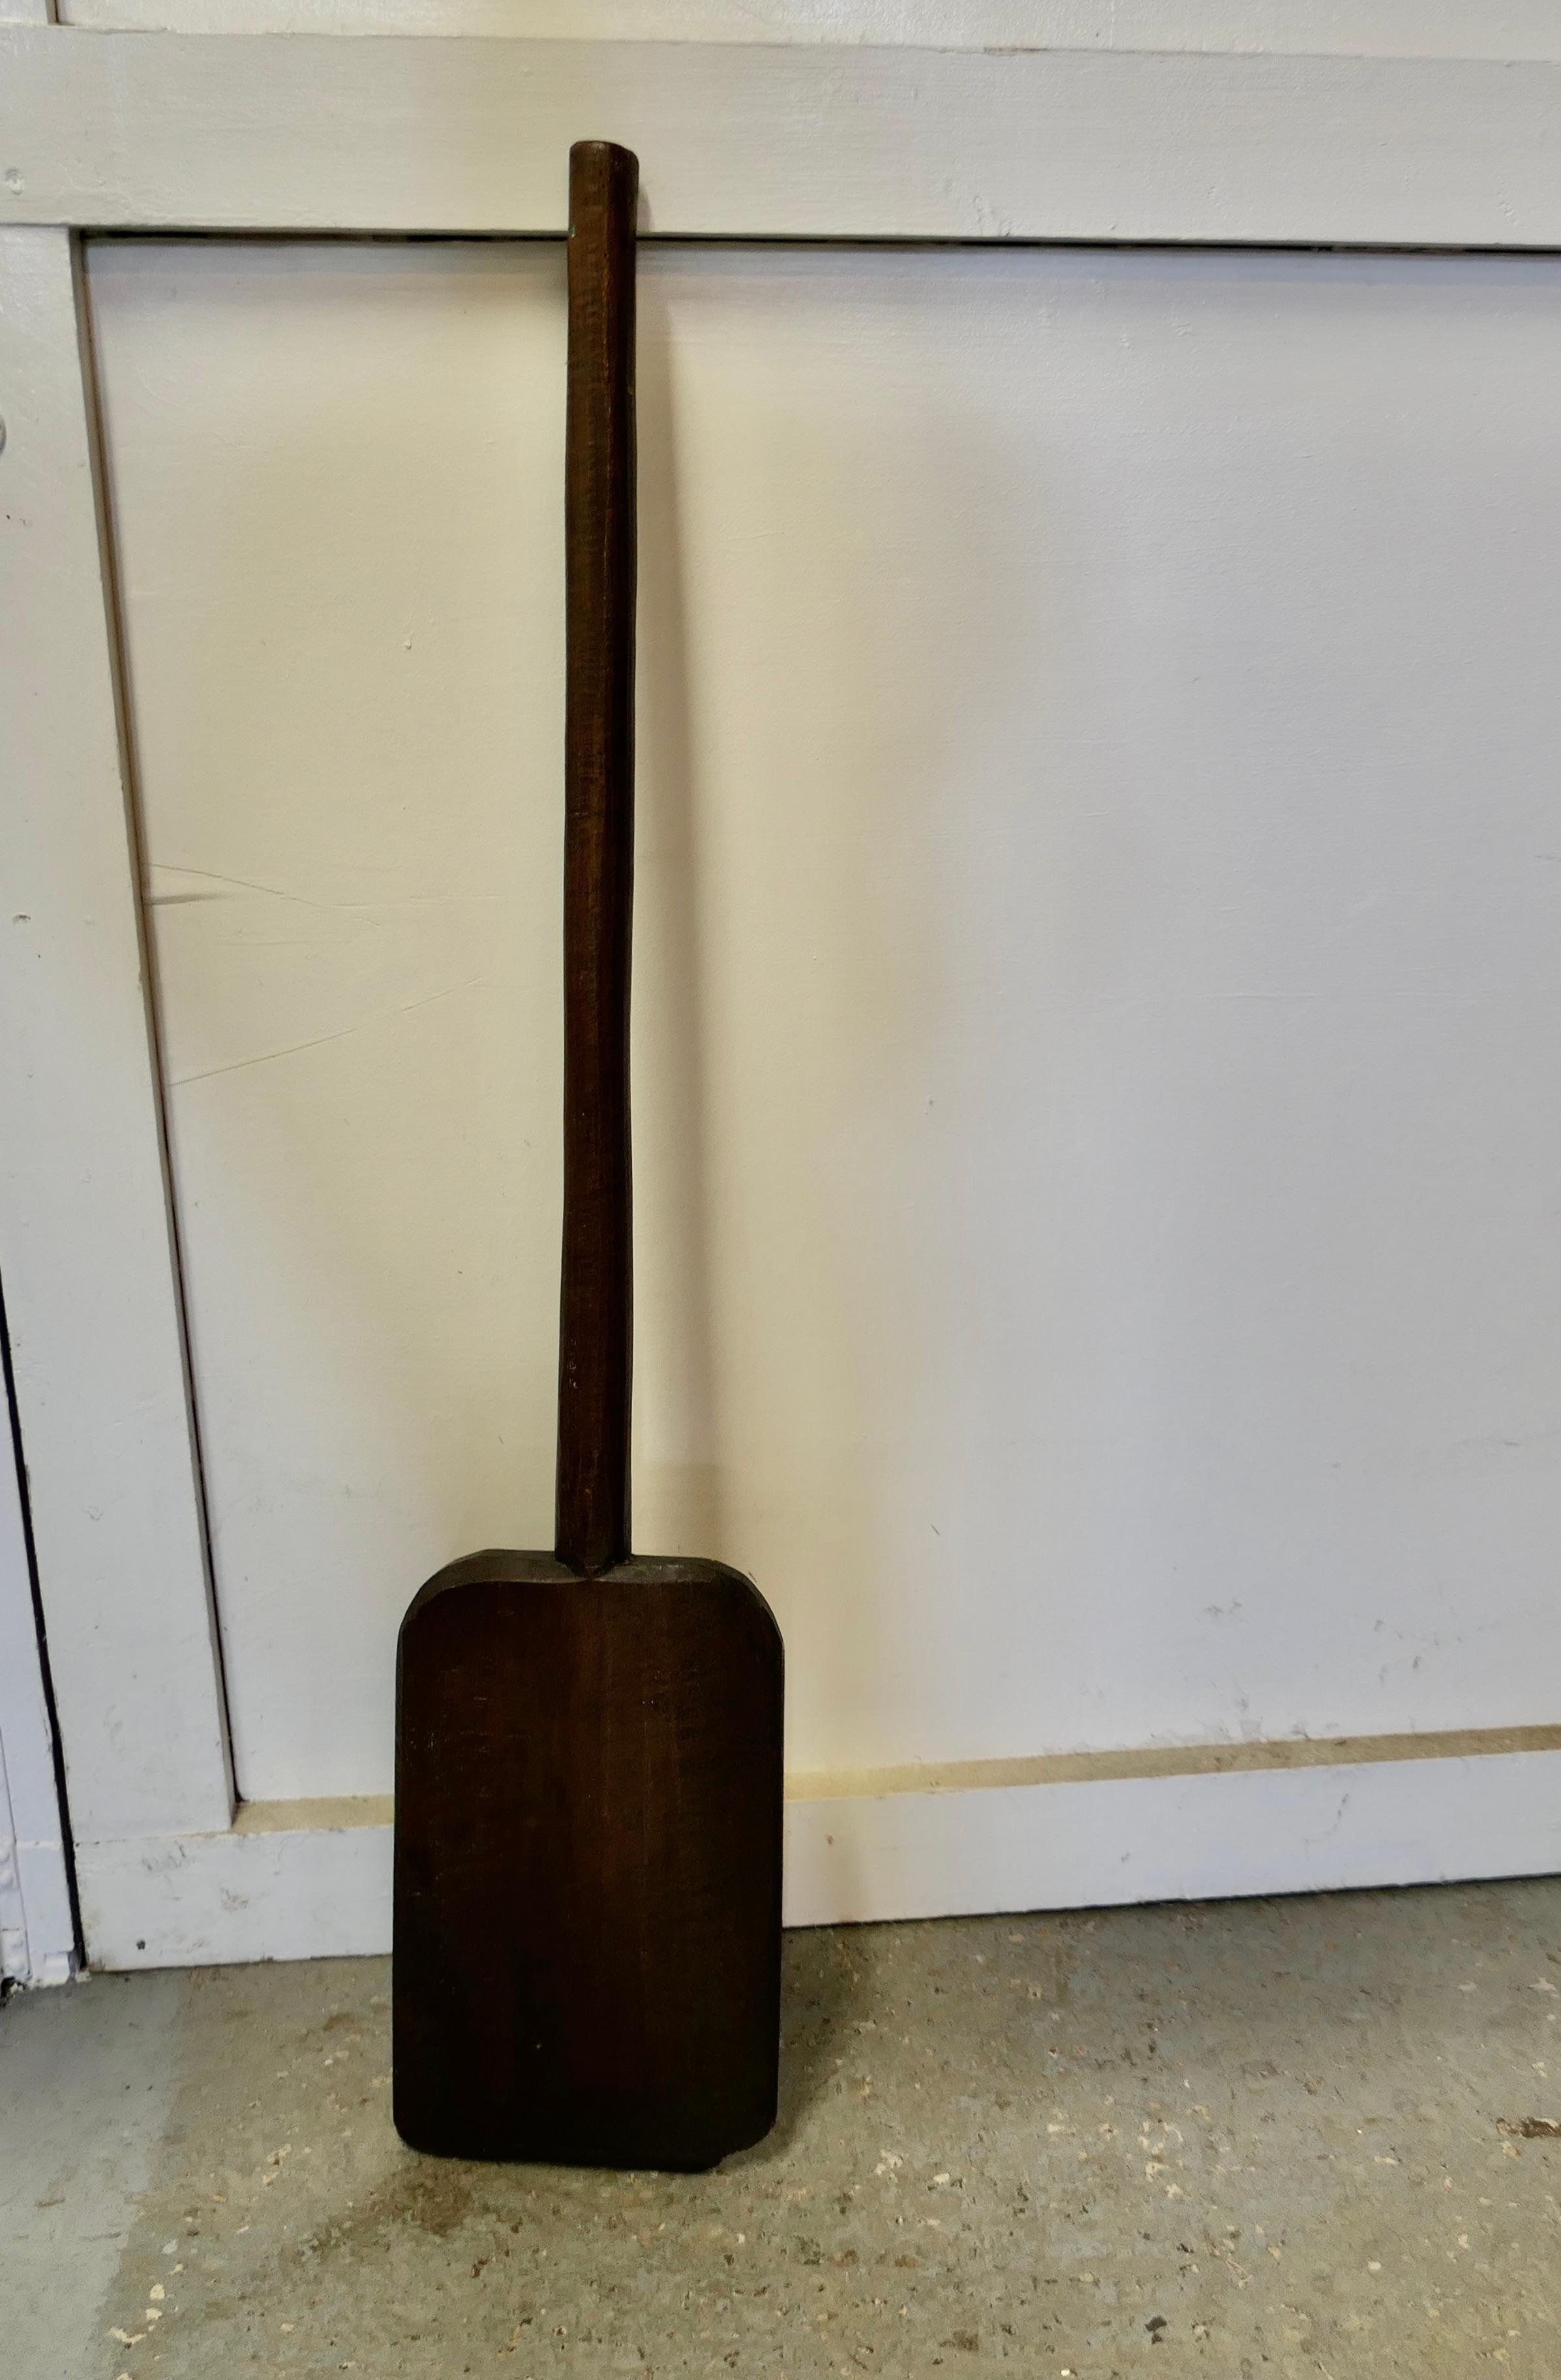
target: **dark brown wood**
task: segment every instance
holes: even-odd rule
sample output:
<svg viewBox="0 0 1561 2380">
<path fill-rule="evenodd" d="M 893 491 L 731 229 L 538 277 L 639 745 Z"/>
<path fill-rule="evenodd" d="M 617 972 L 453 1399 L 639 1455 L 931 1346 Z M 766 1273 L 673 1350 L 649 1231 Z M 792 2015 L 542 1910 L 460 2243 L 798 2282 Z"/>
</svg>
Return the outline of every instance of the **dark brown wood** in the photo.
<svg viewBox="0 0 1561 2380">
<path fill-rule="evenodd" d="M 482 1552 L 449 1565 L 420 1589 L 403 1621 L 398 1648 L 393 1977 L 394 2118 L 409 2144 L 437 2154 L 699 2170 L 762 2137 L 774 2120 L 778 2082 L 783 1657 L 776 1622 L 751 1581 L 714 1560 L 635 1559 L 629 1553 L 628 1481 L 632 1294 L 628 1031 L 633 841 L 634 451 L 634 224 L 637 167 L 626 151 L 589 142 L 571 152 L 566 545 L 565 1165 L 555 1552 Z"/>
<path fill-rule="evenodd" d="M 578 143 L 571 152 L 565 483 L 566 561 L 564 1209 L 555 1543 L 560 1558 L 592 1574 L 628 1551 L 632 1258 L 628 1032 L 633 866 L 634 640 L 636 565 L 635 379 L 636 161 L 631 153 L 609 143 Z"/>
<path fill-rule="evenodd" d="M 629 1560 L 589 1581 L 546 1555 L 488 1553 L 454 1565 L 423 1588 L 405 1623 L 400 1648 L 393 2013 L 394 2120 L 413 2147 L 468 2156 L 699 2170 L 762 2137 L 775 2119 L 779 2028 L 781 1648 L 773 1620 L 748 1581 L 715 1562 Z"/>
</svg>

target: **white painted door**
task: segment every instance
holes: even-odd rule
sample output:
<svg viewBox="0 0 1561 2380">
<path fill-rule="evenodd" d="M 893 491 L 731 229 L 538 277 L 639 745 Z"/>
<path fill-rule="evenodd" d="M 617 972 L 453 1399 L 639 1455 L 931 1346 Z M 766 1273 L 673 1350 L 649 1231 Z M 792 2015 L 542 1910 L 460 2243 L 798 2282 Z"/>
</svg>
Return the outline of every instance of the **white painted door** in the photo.
<svg viewBox="0 0 1561 2380">
<path fill-rule="evenodd" d="M 1561 1500 L 1561 804 L 1555 785 L 1561 265 L 1551 260 L 1138 252 L 662 249 L 642 259 L 642 759 L 636 961 L 637 1542 L 725 1556 L 757 1576 L 787 1633 L 792 1767 L 838 1798 L 962 1783 L 975 1850 L 902 1840 L 821 1875 L 815 1913 L 1017 1901 L 1052 1890 L 1027 1851 L 986 1854 L 985 1791 L 1097 1773 L 1135 1783 L 1148 1837 L 1174 1834 L 1204 1748 L 1349 1738 L 1443 1735 L 1499 1754 L 1552 1720 Z M 238 1791 L 259 1804 L 389 1792 L 394 1626 L 420 1576 L 461 1549 L 550 1537 L 558 1208 L 563 273 L 554 247 L 229 247 L 103 245 L 91 264 L 177 1209 Z M 1252 1797 L 1185 1888 L 1349 1879 L 1259 1852 L 1267 1807 Z M 1071 1898 L 1168 1888 L 1093 1817 L 1062 1860 Z M 1506 1815 L 1484 1845 L 1361 1852 L 1368 1868 L 1500 1864 Z"/>
<path fill-rule="evenodd" d="M 1555 1414 L 1549 789 L 1555 250 L 1561 238 L 1553 35 L 1538 9 L 1244 10 L 1240 55 L 1197 11 L 1058 6 L 1040 50 L 937 6 L 735 12 L 722 0 L 622 15 L 606 0 L 526 41 L 511 0 L 0 0 L 0 756 L 1 1264 L 90 1955 L 110 1965 L 381 1947 L 388 1915 L 388 1649 L 411 1579 L 461 1541 L 546 1531 L 551 1415 L 556 1035 L 557 266 L 543 250 L 175 246 L 99 255 L 94 358 L 83 253 L 96 234 L 558 236 L 568 138 L 607 132 L 641 150 L 653 231 L 689 239 L 951 241 L 946 251 L 734 250 L 647 254 L 647 599 L 639 1012 L 642 1538 L 727 1548 L 758 1570 L 793 1647 L 787 1906 L 800 1919 L 1530 1871 L 1561 1864 L 1561 1735 L 1545 1710 Z M 1512 253 L 1337 259 L 1333 245 Z"/>
</svg>

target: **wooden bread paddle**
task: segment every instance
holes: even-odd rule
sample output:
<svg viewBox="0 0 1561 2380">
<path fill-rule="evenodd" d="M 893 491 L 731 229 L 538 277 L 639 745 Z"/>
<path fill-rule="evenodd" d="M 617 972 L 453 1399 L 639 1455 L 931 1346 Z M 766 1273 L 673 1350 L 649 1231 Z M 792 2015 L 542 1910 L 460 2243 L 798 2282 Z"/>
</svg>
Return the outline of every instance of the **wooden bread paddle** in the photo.
<svg viewBox="0 0 1561 2380">
<path fill-rule="evenodd" d="M 783 1654 L 774 1618 L 750 1581 L 716 1560 L 635 1558 L 629 1548 L 631 1213 L 628 1038 L 633 847 L 633 707 L 635 536 L 634 389 L 635 158 L 621 147 L 590 141 L 571 151 L 568 287 L 564 1181 L 556 1551 L 473 1554 L 436 1573 L 409 1606 L 398 1648 L 393 1965 L 393 2120 L 409 2145 L 440 2154 L 634 2168 L 702 2169 L 764 2135 L 775 2118 L 778 2071 Z"/>
</svg>

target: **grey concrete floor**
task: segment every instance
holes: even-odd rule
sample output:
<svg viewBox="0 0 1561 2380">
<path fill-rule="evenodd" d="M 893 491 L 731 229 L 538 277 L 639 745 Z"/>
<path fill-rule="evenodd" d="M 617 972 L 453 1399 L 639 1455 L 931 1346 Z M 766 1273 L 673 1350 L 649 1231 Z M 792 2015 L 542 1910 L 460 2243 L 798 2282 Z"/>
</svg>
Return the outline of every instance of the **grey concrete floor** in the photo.
<svg viewBox="0 0 1561 2380">
<path fill-rule="evenodd" d="M 118 1978 L 13 1998 L 0 2015 L 0 2362 L 21 2380 L 223 2380 L 233 2373 L 554 2380 L 561 2374 L 978 2375 L 985 2369 L 1086 2380 L 1499 2374 L 1524 2380 L 1561 2375 L 1556 2275 L 1561 2251 L 1561 1879 L 1509 1885 L 802 1933 L 787 1940 L 784 2115 L 772 2139 L 705 2177 L 623 2176 L 429 2161 L 401 2147 L 388 2121 L 388 1966 L 347 1961 Z"/>
</svg>

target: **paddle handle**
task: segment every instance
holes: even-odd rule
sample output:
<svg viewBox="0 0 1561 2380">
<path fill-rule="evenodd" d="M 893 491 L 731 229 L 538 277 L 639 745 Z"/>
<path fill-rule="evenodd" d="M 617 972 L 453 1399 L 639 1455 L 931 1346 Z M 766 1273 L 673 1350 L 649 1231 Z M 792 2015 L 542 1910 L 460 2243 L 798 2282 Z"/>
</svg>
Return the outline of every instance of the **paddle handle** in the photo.
<svg viewBox="0 0 1561 2380">
<path fill-rule="evenodd" d="M 628 1044 L 633 877 L 635 616 L 636 565 L 635 388 L 636 158 L 611 142 L 580 142 L 570 151 L 567 407 L 565 482 L 566 636 L 564 982 L 564 1169 L 556 1526 L 558 1558 L 590 1576 L 628 1554 L 632 1304 L 632 1205 Z"/>
</svg>

